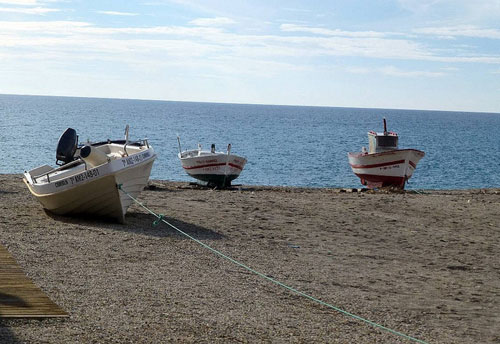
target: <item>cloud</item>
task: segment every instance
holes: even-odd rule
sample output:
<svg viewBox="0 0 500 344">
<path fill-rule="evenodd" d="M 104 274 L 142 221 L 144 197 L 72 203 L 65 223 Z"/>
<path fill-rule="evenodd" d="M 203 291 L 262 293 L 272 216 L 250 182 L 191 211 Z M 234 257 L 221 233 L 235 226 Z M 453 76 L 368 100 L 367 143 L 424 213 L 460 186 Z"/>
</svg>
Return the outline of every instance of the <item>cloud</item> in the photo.
<svg viewBox="0 0 500 344">
<path fill-rule="evenodd" d="M 430 12 L 438 12 L 443 16 L 452 16 L 456 13 L 459 13 L 462 19 L 469 17 L 487 17 L 490 15 L 497 16 L 500 12 L 500 1 L 496 0 L 476 0 L 472 1 L 468 0 L 396 0 L 402 8 L 416 14 L 427 14 Z"/>
<path fill-rule="evenodd" d="M 39 2 L 36 0 L 0 0 L 0 4 L 14 5 L 23 6 L 32 6 L 39 5 Z"/>
<path fill-rule="evenodd" d="M 446 0 L 397 0 L 401 7 L 405 9 L 414 13 L 421 13 L 426 12 L 434 8 L 443 4 L 444 3 L 449 2 Z"/>
<path fill-rule="evenodd" d="M 217 26 L 215 27 L 235 24 L 235 21 L 229 18 L 225 17 L 216 17 L 212 18 L 198 18 L 193 20 L 189 22 L 189 24 L 197 26 Z"/>
<path fill-rule="evenodd" d="M 75 58 L 116 59 L 123 61 L 126 54 L 127 62 L 131 56 L 137 60 L 148 58 L 161 60 L 170 59 L 186 60 L 188 58 L 196 59 L 197 63 L 216 63 L 215 59 L 222 56 L 232 59 L 252 59 L 263 62 L 270 66 L 272 61 L 278 64 L 288 63 L 300 67 L 313 66 L 315 62 L 311 62 L 310 58 L 323 59 L 341 56 L 358 57 L 369 59 L 404 60 L 445 62 L 482 63 L 500 64 L 500 55 L 487 56 L 478 54 L 457 55 L 455 50 L 434 50 L 412 38 L 384 37 L 382 33 L 333 30 L 326 31 L 327 35 L 308 30 L 313 28 L 289 24 L 281 27 L 297 34 L 292 35 L 276 34 L 263 35 L 238 33 L 216 26 L 163 26 L 141 27 L 103 27 L 88 22 L 70 21 L 34 21 L 14 22 L 0 21 L 0 53 L 14 54 L 16 48 L 32 52 L 34 57 L 42 55 L 48 50 L 52 53 L 60 51 L 62 56 L 74 54 Z M 445 74 L 441 72 L 413 71 L 409 72 L 387 67 L 382 72 L 386 75 L 405 77 L 436 77 Z M 210 25 L 233 22 L 219 19 L 214 22 L 209 20 Z M 306 34 L 301 34 L 305 28 Z"/>
<path fill-rule="evenodd" d="M 330 29 L 314 27 L 303 26 L 292 24 L 282 24 L 280 27 L 281 31 L 286 32 L 302 32 L 322 35 L 329 36 L 357 37 L 383 37 L 389 35 L 381 32 L 369 31 L 344 31 L 337 29 Z"/>
<path fill-rule="evenodd" d="M 9 33 L 13 36 L 22 35 L 22 36 L 29 35 L 40 37 L 46 35 L 57 34 L 64 35 L 68 35 L 82 28 L 93 26 L 89 23 L 76 21 L 0 21 L 0 31 L 4 34 Z"/>
<path fill-rule="evenodd" d="M 41 7 L 27 8 L 10 8 L 0 7 L 0 12 L 16 13 L 29 14 L 41 15 L 52 12 L 57 12 L 61 11 L 59 9 L 45 8 Z"/>
<path fill-rule="evenodd" d="M 124 40 L 136 38 L 130 35 L 158 35 L 179 37 L 183 37 L 187 39 L 191 37 L 210 37 L 222 32 L 217 28 L 195 27 L 171 26 L 137 27 L 102 27 L 96 26 L 88 22 L 74 21 L 0 21 L 0 32 L 4 33 L 10 33 L 12 36 L 21 35 L 25 37 L 30 36 L 42 37 L 48 35 L 68 36 L 69 37 L 77 35 L 87 35 L 89 39 L 94 39 L 97 41 L 105 36 L 120 35 L 129 35 L 128 37 L 116 37 L 115 40 Z"/>
<path fill-rule="evenodd" d="M 9 13 L 14 13 L 39 15 L 43 15 L 52 12 L 58 12 L 61 10 L 57 9 L 44 7 L 45 2 L 55 2 L 59 0 L 46 0 L 41 2 L 38 0 L 0 0 L 0 5 L 4 5 L 17 6 L 15 7 L 0 7 L 0 12 Z"/>
<path fill-rule="evenodd" d="M 354 74 L 379 74 L 387 76 L 395 77 L 408 78 L 432 78 L 441 77 L 446 75 L 446 73 L 442 72 L 423 71 L 407 70 L 400 69 L 396 67 L 392 66 L 387 66 L 378 68 L 356 67 L 348 67 L 344 69 L 348 72 Z"/>
<path fill-rule="evenodd" d="M 346 71 L 353 74 L 369 74 L 374 71 L 370 69 L 365 67 L 349 67 L 345 68 L 345 72 Z"/>
<path fill-rule="evenodd" d="M 33 6 L 43 6 L 47 4 L 48 3 L 53 3 L 57 2 L 66 1 L 67 0 L 0 0 L 0 5 L 22 6 L 28 6 L 26 7 Z"/>
<path fill-rule="evenodd" d="M 428 35 L 432 35 L 436 36 L 440 38 L 449 39 L 455 39 L 458 37 L 486 38 L 489 39 L 500 39 L 500 30 L 496 29 L 492 29 L 480 28 L 475 26 L 469 25 L 460 25 L 462 26 L 444 27 L 433 27 L 423 28 L 412 30 L 416 33 Z"/>
<path fill-rule="evenodd" d="M 117 16 L 136 16 L 140 14 L 136 13 L 122 12 L 114 11 L 97 11 L 97 13 L 108 15 Z"/>
<path fill-rule="evenodd" d="M 431 78 L 437 77 L 441 77 L 447 74 L 442 72 L 420 71 L 414 71 L 402 70 L 397 68 L 393 66 L 388 66 L 386 67 L 380 68 L 379 71 L 384 75 L 398 77 L 410 78 L 421 77 L 428 77 L 426 78 L 433 77 Z"/>
<path fill-rule="evenodd" d="M 444 70 L 442 71 L 455 72 L 460 71 L 460 69 L 456 67 L 444 67 L 440 69 Z"/>
</svg>

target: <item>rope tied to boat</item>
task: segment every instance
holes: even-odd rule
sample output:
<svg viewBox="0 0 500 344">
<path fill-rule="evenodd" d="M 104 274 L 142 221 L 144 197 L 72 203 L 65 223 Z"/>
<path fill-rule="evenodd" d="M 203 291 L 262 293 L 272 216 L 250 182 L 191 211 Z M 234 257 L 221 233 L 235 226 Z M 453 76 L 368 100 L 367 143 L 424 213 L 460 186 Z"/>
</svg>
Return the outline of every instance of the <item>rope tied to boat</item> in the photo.
<svg viewBox="0 0 500 344">
<path fill-rule="evenodd" d="M 158 214 L 153 211 L 140 202 L 122 188 L 122 184 L 117 184 L 117 188 L 148 212 L 158 219 L 154 221 L 153 226 L 157 223 L 163 222 L 184 236 L 192 240 L 208 250 L 225 259 L 259 276 L 265 279 L 290 291 L 338 312 L 342 314 L 363 322 L 397 336 L 422 344 L 428 344 L 427 342 L 405 334 L 401 332 L 394 330 L 372 321 L 361 317 L 318 299 L 287 285 L 252 268 L 236 260 L 213 248 L 178 228 L 166 220 L 165 219 L 163 214 Z"/>
</svg>

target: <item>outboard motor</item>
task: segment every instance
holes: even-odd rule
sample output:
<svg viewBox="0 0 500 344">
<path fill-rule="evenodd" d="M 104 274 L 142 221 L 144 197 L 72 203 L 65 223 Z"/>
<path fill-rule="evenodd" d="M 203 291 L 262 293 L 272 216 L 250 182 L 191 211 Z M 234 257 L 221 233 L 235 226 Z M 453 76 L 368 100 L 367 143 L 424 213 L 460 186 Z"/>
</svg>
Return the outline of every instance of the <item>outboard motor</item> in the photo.
<svg viewBox="0 0 500 344">
<path fill-rule="evenodd" d="M 77 134 L 75 130 L 71 128 L 67 128 L 64 132 L 59 139 L 56 152 L 56 165 L 63 165 L 73 161 L 74 159 L 74 155 L 76 151 L 78 142 L 78 138 Z M 59 163 L 61 160 L 62 164 Z"/>
</svg>

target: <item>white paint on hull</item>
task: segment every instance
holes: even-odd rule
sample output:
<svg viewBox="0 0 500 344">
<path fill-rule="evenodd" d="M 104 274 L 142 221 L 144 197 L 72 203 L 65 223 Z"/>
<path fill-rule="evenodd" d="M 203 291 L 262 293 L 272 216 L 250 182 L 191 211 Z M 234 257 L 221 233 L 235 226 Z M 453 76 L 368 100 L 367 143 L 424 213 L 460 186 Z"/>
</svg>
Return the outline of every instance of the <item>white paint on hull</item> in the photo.
<svg viewBox="0 0 500 344">
<path fill-rule="evenodd" d="M 53 213 L 63 215 L 90 214 L 96 216 L 111 217 L 123 223 L 126 212 L 132 201 L 117 189 L 117 184 L 122 184 L 122 188 L 136 198 L 147 184 L 156 155 L 150 145 L 138 147 L 126 147 L 130 155 L 117 158 L 97 167 L 90 168 L 82 163 L 76 166 L 60 170 L 50 170 L 44 166 L 25 173 L 24 181 L 33 195 L 37 198 L 45 209 Z"/>
<path fill-rule="evenodd" d="M 348 153 L 349 163 L 354 173 L 364 181 L 375 184 L 378 183 L 397 185 L 404 187 L 405 182 L 412 177 L 414 171 L 420 159 L 424 157 L 425 153 L 421 151 L 413 149 L 403 149 L 399 150 L 394 150 L 378 153 Z"/>
<path fill-rule="evenodd" d="M 193 150 L 191 151 L 186 151 L 178 154 L 183 169 L 191 176 L 198 179 L 198 175 L 208 176 L 212 176 L 215 178 L 222 176 L 234 176 L 238 177 L 243 169 L 247 161 L 244 157 L 232 154 L 227 154 L 220 152 L 213 153 L 206 151 Z"/>
<path fill-rule="evenodd" d="M 424 156 L 424 152 L 410 149 L 406 149 L 404 150 L 396 150 L 380 153 L 369 154 L 355 153 L 349 153 L 348 158 L 353 172 L 357 174 L 374 174 L 386 176 L 405 177 L 403 176 L 411 177 L 416 166 L 420 160 Z"/>
</svg>

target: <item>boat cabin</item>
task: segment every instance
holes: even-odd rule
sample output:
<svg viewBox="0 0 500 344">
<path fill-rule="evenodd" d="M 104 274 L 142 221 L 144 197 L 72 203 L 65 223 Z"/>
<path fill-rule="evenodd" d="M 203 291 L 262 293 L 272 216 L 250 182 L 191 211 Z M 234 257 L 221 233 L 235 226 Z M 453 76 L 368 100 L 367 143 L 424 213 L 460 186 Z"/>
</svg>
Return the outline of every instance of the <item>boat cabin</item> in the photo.
<svg viewBox="0 0 500 344">
<path fill-rule="evenodd" d="M 386 121 L 384 117 L 384 133 L 379 133 L 372 131 L 368 132 L 369 148 L 369 153 L 376 153 L 399 149 L 398 148 L 398 136 L 395 132 L 387 132 Z"/>
</svg>

